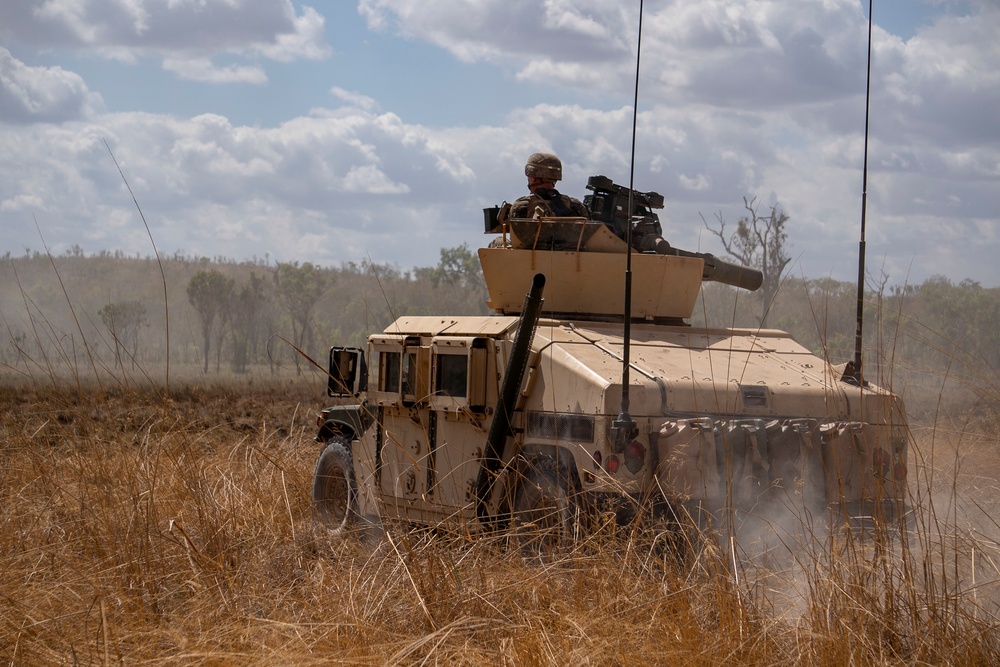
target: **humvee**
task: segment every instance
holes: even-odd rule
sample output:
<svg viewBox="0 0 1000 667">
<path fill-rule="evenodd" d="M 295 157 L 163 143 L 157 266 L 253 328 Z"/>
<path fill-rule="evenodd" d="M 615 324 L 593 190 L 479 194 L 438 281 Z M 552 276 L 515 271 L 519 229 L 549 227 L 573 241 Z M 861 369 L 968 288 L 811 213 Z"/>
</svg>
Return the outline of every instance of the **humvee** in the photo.
<svg viewBox="0 0 1000 667">
<path fill-rule="evenodd" d="M 846 374 L 778 330 L 692 327 L 689 323 L 703 280 L 717 280 L 753 289 L 760 275 L 709 255 L 680 251 L 630 253 L 631 291 L 625 291 L 627 244 L 616 231 L 642 218 L 647 230 L 663 197 L 633 191 L 625 204 L 628 191 L 603 177 L 593 177 L 588 198 L 595 219 L 551 218 L 507 219 L 495 208 L 485 210 L 485 228 L 496 240 L 478 251 L 493 314 L 486 316 L 404 316 L 368 339 L 366 349 L 335 345 L 329 352 L 328 394 L 334 401 L 319 415 L 317 440 L 322 446 L 313 477 L 312 500 L 315 513 L 332 531 L 344 531 L 360 520 L 398 520 L 426 525 L 454 524 L 475 532 L 526 524 L 575 531 L 596 515 L 624 523 L 665 509 L 670 516 L 705 517 L 775 508 L 820 512 L 832 507 L 853 515 L 902 505 L 907 474 L 907 427 L 903 402 L 889 391 Z"/>
</svg>

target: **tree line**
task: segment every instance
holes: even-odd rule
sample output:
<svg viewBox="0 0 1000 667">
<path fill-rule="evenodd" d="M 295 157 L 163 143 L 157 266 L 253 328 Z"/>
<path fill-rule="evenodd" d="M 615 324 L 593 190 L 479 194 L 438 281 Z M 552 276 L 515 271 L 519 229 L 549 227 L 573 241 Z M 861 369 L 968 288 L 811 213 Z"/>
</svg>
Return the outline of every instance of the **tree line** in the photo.
<svg viewBox="0 0 1000 667">
<path fill-rule="evenodd" d="M 105 252 L 88 257 L 78 250 L 55 258 L 27 251 L 24 257 L 5 257 L 0 269 L 0 365 L 48 370 L 80 364 L 84 355 L 96 355 L 103 366 L 132 368 L 167 363 L 167 331 L 169 326 L 169 364 L 196 367 L 204 374 L 243 373 L 254 367 L 273 370 L 282 365 L 302 370 L 311 358 L 323 364 L 324 349 L 332 344 L 362 345 L 369 334 L 381 331 L 398 316 L 443 313 L 486 315 L 486 293 L 475 252 L 465 245 L 441 250 L 438 265 L 405 269 L 390 264 L 346 263 L 338 267 L 321 267 L 308 263 L 222 262 L 202 257 L 166 256 L 162 260 L 169 294 L 165 305 L 156 260 Z"/>
<path fill-rule="evenodd" d="M 393 265 L 348 263 L 327 269 L 306 263 L 215 262 L 206 258 L 167 258 L 163 262 L 169 292 L 167 312 L 155 259 L 127 257 L 73 255 L 49 260 L 45 255 L 12 258 L 0 263 L 0 368 L 43 368 L 81 362 L 83 354 L 96 354 L 109 368 L 146 366 L 166 362 L 166 324 L 170 325 L 170 364 L 190 366 L 205 374 L 244 373 L 251 369 L 304 368 L 310 358 L 322 365 L 329 345 L 363 345 L 367 335 L 381 331 L 402 315 L 488 315 L 487 294 L 475 252 L 466 246 L 441 249 L 438 265 L 405 270 Z M 865 359 L 869 379 L 914 393 L 925 393 L 930 404 L 941 378 L 972 392 L 997 392 L 996 372 L 1000 365 L 1000 290 L 967 280 L 956 282 L 938 275 L 918 285 L 891 286 L 873 277 L 865 292 Z M 784 330 L 816 354 L 837 365 L 853 357 L 857 290 L 853 283 L 781 276 L 772 294 L 750 293 L 716 283 L 704 284 L 691 326 L 759 328 L 763 325 Z"/>
</svg>

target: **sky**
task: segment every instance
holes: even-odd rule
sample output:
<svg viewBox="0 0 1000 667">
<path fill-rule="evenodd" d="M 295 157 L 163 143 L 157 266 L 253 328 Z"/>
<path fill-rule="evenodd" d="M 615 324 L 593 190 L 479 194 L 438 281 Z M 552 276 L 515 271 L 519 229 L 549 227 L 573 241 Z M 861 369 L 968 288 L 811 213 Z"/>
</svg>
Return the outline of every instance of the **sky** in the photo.
<svg viewBox="0 0 1000 667">
<path fill-rule="evenodd" d="M 482 209 L 527 194 L 524 161 L 533 151 L 554 151 L 564 162 L 560 191 L 583 199 L 587 177 L 599 174 L 629 184 L 639 1 L 583 0 L 4 0 L 0 8 L 0 253 L 121 250 L 130 255 L 160 254 L 338 265 L 372 261 L 406 268 L 437 265 L 441 248 L 485 246 Z M 705 223 L 732 231 L 750 199 L 764 215 L 775 206 L 786 213 L 791 276 L 855 281 L 861 235 L 868 2 L 843 0 L 646 0 L 643 7 L 634 174 L 635 189 L 664 194 L 663 235 L 677 248 L 722 254 L 721 242 Z M 867 273 L 872 284 L 918 284 L 935 275 L 1000 287 L 1000 4 L 993 0 L 875 0 L 866 224 Z"/>
</svg>

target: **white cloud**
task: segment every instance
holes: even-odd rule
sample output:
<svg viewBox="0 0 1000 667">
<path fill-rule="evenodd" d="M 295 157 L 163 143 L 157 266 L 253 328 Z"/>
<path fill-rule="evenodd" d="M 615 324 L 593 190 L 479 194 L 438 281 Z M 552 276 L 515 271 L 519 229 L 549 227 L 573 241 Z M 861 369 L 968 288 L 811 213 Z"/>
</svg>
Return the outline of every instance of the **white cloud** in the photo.
<svg viewBox="0 0 1000 667">
<path fill-rule="evenodd" d="M 635 24 L 627 21 L 630 15 L 616 4 L 595 0 L 513 0 L 499 1 L 437 0 L 432 3 L 419 0 L 359 0 L 358 9 L 372 30 L 385 31 L 394 29 L 406 36 L 425 40 L 442 48 L 467 62 L 477 60 L 527 62 L 541 55 L 556 61 L 600 61 L 614 54 L 628 54 L 629 40 L 635 31 Z"/>
<path fill-rule="evenodd" d="M 81 230 L 91 240 L 88 252 L 114 245 L 129 253 L 148 252 L 144 235 L 109 231 L 108 220 L 139 224 L 101 139 L 107 137 L 152 227 L 158 246 L 167 252 L 248 257 L 269 251 L 276 257 L 324 263 L 365 259 L 423 265 L 434 264 L 440 245 L 482 244 L 479 208 L 524 194 L 523 161 L 533 150 L 554 149 L 565 161 L 563 191 L 582 198 L 586 177 L 600 173 L 627 184 L 628 142 L 631 116 L 628 108 L 604 112 L 548 104 L 514 113 L 503 126 L 433 130 L 407 124 L 397 117 L 348 107 L 294 119 L 276 128 L 235 127 L 222 116 L 206 115 L 186 120 L 145 114 L 109 114 L 96 123 L 77 123 L 36 133 L 28 158 L 11 159 L 13 153 L 26 155 L 9 134 L 0 137 L 0 215 L 12 248 L 38 245 L 30 217 L 32 203 L 42 201 L 48 211 L 38 217 L 48 239 L 74 239 Z M 731 222 L 739 216 L 742 195 L 775 193 L 793 219 L 791 243 L 807 275 L 837 275 L 856 253 L 859 171 L 815 159 L 826 152 L 858 152 L 858 146 L 805 142 L 798 151 L 766 153 L 766 137 L 740 137 L 745 127 L 688 118 L 682 111 L 660 108 L 639 114 L 639 134 L 646 138 L 638 153 L 636 187 L 665 194 L 664 228 L 674 246 L 718 252 L 704 232 L 698 213 L 711 220 L 718 210 Z M 886 258 L 886 270 L 899 281 L 925 250 L 934 226 L 969 225 L 954 211 L 983 194 L 879 175 L 871 195 L 869 255 Z M 961 252 L 944 253 L 956 263 L 934 265 L 934 271 L 963 277 L 995 251 L 997 239 L 983 238 L 960 262 Z M 906 205 L 905 191 L 939 195 L 948 211 L 935 211 L 925 195 L 920 216 L 893 213 Z M 930 270 L 916 261 L 914 272 Z"/>
<path fill-rule="evenodd" d="M 697 2 L 675 0 L 648 8 L 644 17 L 643 54 L 648 79 L 659 84 L 645 92 L 662 100 L 708 101 L 728 107 L 774 105 L 828 98 L 842 93 L 857 77 L 864 46 L 864 18 L 856 0 L 804 0 L 791 6 L 782 0 L 704 0 Z M 639 6 L 591 0 L 534 2 L 438 0 L 432 4 L 410 0 L 361 0 L 358 7 L 373 29 L 390 30 L 437 45 L 465 60 L 486 60 L 515 68 L 519 78 L 541 84 L 557 82 L 584 90 L 628 93 L 632 87 Z"/>
<path fill-rule="evenodd" d="M 682 187 L 687 190 L 703 191 L 709 189 L 710 185 L 710 181 L 705 174 L 698 174 L 694 176 L 688 176 L 684 174 L 679 175 L 679 180 Z"/>
<path fill-rule="evenodd" d="M 0 47 L 0 122 L 13 123 L 40 122 L 55 122 L 88 116 L 103 104 L 100 96 L 90 91 L 81 76 L 58 67 L 32 67 L 13 57 L 7 49 Z"/>
<path fill-rule="evenodd" d="M 961 17 L 945 16 L 933 25 L 918 32 L 912 39 L 898 47 L 899 71 L 894 73 L 892 92 L 896 102 L 891 110 L 908 121 L 891 126 L 901 141 L 961 144 L 971 147 L 996 142 L 1000 137 L 1000 81 L 1000 6 L 984 3 L 977 14 Z"/>
<path fill-rule="evenodd" d="M 216 54 L 253 58 L 261 57 L 282 62 L 330 57 L 331 49 L 324 39 L 324 18 L 313 8 L 305 7 L 297 14 L 290 0 L 200 0 L 194 1 L 164 0 L 46 0 L 40 4 L 32 0 L 6 0 L 4 25 L 0 26 L 0 37 L 36 48 L 76 49 L 127 62 L 140 57 L 163 57 L 175 62 L 169 69 L 187 73 L 189 68 L 178 68 L 176 61 L 204 59 Z M 244 68 L 234 67 L 235 75 L 245 77 Z"/>
<path fill-rule="evenodd" d="M 395 183 L 375 165 L 369 164 L 350 168 L 343 180 L 343 188 L 346 192 L 377 195 L 394 194 L 405 194 L 409 192 L 409 187 L 404 184 Z"/>
<path fill-rule="evenodd" d="M 44 200 L 37 195 L 31 194 L 20 194 L 11 198 L 0 201 L 0 211 L 44 211 L 46 208 Z"/>
<path fill-rule="evenodd" d="M 38 246 L 31 213 L 50 212 L 38 218 L 49 239 L 89 238 L 80 244 L 93 251 L 130 239 L 126 252 L 147 252 L 142 237 L 109 232 L 108 221 L 130 219 L 134 207 L 102 142 L 106 138 L 151 225 L 157 244 L 168 252 L 179 249 L 206 255 L 249 256 L 262 253 L 259 248 L 288 245 L 284 236 L 338 232 L 356 237 L 353 249 L 364 248 L 364 239 L 381 245 L 370 248 L 376 260 L 388 259 L 383 250 L 393 245 L 403 257 L 419 247 L 408 228 L 423 229 L 423 244 L 435 244 L 438 227 L 413 219 L 453 195 L 459 208 L 467 207 L 468 194 L 462 191 L 472 172 L 450 146 L 432 139 L 422 127 L 405 125 L 397 117 L 347 109 L 335 113 L 296 118 L 274 129 L 231 125 L 226 118 L 212 114 L 183 119 L 145 114 L 108 114 L 88 123 L 70 123 L 34 134 L 24 150 L 24 135 L 0 132 L 0 224 L 5 230 L 5 244 L 14 247 Z M 326 262 L 358 259 L 346 246 L 305 247 L 300 258 Z M 465 224 L 454 215 L 448 225 Z"/>
<path fill-rule="evenodd" d="M 205 83 L 240 83 L 263 84 L 267 82 L 267 76 L 263 69 L 257 66 L 237 66 L 233 65 L 222 67 L 215 66 L 210 59 L 206 58 L 167 58 L 163 60 L 163 69 L 177 74 L 179 78 L 186 80 Z"/>
<path fill-rule="evenodd" d="M 346 90 L 337 86 L 330 88 L 330 93 L 338 99 L 350 105 L 358 108 L 364 111 L 376 111 L 380 108 L 377 101 L 369 96 Z"/>
<path fill-rule="evenodd" d="M 325 19 L 312 7 L 304 6 L 302 16 L 296 16 L 289 2 L 288 9 L 292 16 L 293 29 L 289 31 L 277 32 L 271 42 L 264 42 L 253 47 L 263 56 L 281 62 L 289 62 L 303 58 L 317 60 L 329 57 L 331 50 L 324 40 Z"/>
</svg>

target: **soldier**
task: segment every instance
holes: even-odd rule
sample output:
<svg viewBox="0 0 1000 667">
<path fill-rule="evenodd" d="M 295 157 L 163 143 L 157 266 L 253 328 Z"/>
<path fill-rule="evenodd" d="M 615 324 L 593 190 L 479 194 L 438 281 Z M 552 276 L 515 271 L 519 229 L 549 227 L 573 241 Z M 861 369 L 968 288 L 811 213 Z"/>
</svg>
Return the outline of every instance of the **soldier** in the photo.
<svg viewBox="0 0 1000 667">
<path fill-rule="evenodd" d="M 528 187 L 531 193 L 516 200 L 511 206 L 509 218 L 558 217 L 577 217 L 590 218 L 590 211 L 582 202 L 569 196 L 560 194 L 555 188 L 555 183 L 562 178 L 561 160 L 552 153 L 534 153 L 528 158 L 525 168 L 525 174 L 528 179 Z"/>
</svg>

